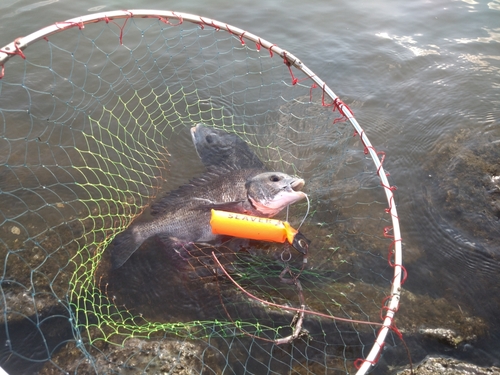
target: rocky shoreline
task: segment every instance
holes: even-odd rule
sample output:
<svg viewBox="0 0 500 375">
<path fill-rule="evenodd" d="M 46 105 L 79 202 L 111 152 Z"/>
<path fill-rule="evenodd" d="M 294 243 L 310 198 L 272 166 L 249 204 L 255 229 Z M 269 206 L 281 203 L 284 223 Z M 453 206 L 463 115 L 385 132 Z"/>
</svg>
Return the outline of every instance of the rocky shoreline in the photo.
<svg viewBox="0 0 500 375">
<path fill-rule="evenodd" d="M 420 363 L 413 368 L 413 375 L 492 375 L 500 375 L 500 367 L 482 367 L 466 362 L 459 361 L 455 359 L 451 358 L 438 357 L 428 356 Z M 411 375 L 412 373 L 410 369 L 406 369 L 397 373 L 399 375 Z"/>
</svg>

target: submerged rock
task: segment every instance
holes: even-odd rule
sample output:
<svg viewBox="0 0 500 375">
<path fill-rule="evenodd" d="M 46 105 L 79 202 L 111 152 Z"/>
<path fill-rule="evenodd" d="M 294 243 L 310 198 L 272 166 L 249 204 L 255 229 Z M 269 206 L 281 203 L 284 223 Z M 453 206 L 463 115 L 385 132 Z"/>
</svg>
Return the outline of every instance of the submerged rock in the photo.
<svg viewBox="0 0 500 375">
<path fill-rule="evenodd" d="M 203 366 L 203 349 L 208 350 L 200 345 L 187 341 L 143 339 L 134 338 L 126 341 L 121 345 L 115 345 L 101 342 L 96 345 L 99 349 L 92 353 L 91 360 L 82 358 L 80 350 L 76 348 L 73 342 L 67 344 L 67 349 L 53 357 L 52 361 L 46 363 L 39 375 L 51 375 L 60 374 L 61 367 L 68 373 L 81 373 L 85 374 L 102 373 L 125 374 L 144 373 L 185 375 L 198 373 Z M 217 353 L 211 353 L 215 358 Z M 215 369 L 218 373 L 221 369 Z"/>
<path fill-rule="evenodd" d="M 430 337 L 435 338 L 445 343 L 454 347 L 458 346 L 461 343 L 467 340 L 472 340 L 477 337 L 474 335 L 470 337 L 464 337 L 460 335 L 455 331 L 450 329 L 442 328 L 422 328 L 419 332 L 424 335 Z"/>
<path fill-rule="evenodd" d="M 468 375 L 472 374 L 477 375 L 500 375 L 500 367 L 482 367 L 469 363 L 450 358 L 434 357 L 428 357 L 421 362 L 421 363 L 414 367 L 413 372 L 414 375 Z M 410 375 L 411 373 L 410 369 L 406 369 L 398 373 L 398 375 Z"/>
</svg>

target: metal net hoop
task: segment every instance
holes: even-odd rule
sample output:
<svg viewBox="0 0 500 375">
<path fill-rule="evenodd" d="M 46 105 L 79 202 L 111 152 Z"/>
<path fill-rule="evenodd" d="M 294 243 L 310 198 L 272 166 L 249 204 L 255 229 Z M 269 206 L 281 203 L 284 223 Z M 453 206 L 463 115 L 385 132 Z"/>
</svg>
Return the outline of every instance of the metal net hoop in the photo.
<svg viewBox="0 0 500 375">
<path fill-rule="evenodd" d="M 78 17 L 49 26 L 27 36 L 16 40 L 0 50 L 1 77 L 8 76 L 9 70 L 8 60 L 15 58 L 25 58 L 25 50 L 39 40 L 49 40 L 51 36 L 69 30 L 83 30 L 87 25 L 104 22 L 116 24 L 116 36 L 119 40 L 120 45 L 125 45 L 127 22 L 133 19 L 155 19 L 170 27 L 179 27 L 187 22 L 196 25 L 201 29 L 210 29 L 226 33 L 239 41 L 244 48 L 251 45 L 255 53 L 263 54 L 267 52 L 272 59 L 281 59 L 289 75 L 288 87 L 301 86 L 320 92 L 322 106 L 340 115 L 334 122 L 346 121 L 351 125 L 355 135 L 361 141 L 363 152 L 371 158 L 388 206 L 384 211 L 390 218 L 391 225 L 384 228 L 382 235 L 390 241 L 388 261 L 393 271 L 388 297 L 384 302 L 381 327 L 367 356 L 361 360 L 357 375 L 364 374 L 377 362 L 388 333 L 394 328 L 393 322 L 395 314 L 398 309 L 404 273 L 402 262 L 402 243 L 398 216 L 394 199 L 394 187 L 390 185 L 383 165 L 385 154 L 377 151 L 370 141 L 366 133 L 356 120 L 351 110 L 332 90 L 325 82 L 293 54 L 249 32 L 216 20 L 179 12 L 136 9 L 132 10 L 107 12 Z M 127 156 L 142 158 L 139 164 L 144 169 L 148 161 L 147 153 L 150 143 L 150 134 L 146 131 L 140 134 L 128 133 L 122 136 L 132 138 L 137 137 L 136 142 L 146 145 L 144 149 L 139 149 L 136 155 L 132 154 Z M 145 204 L 139 204 L 137 208 L 128 213 L 126 220 L 119 223 L 119 228 L 126 226 L 134 216 L 143 211 Z M 96 252 L 103 251 L 116 232 L 116 228 L 110 233 L 105 234 L 105 240 L 101 241 L 100 245 L 90 251 Z M 86 287 L 91 288 L 87 280 L 81 282 L 77 264 L 72 283 L 80 288 Z M 152 183 L 147 193 L 140 193 L 147 197 L 155 194 L 159 187 Z M 152 152 L 159 158 L 168 154 L 167 150 L 158 147 Z M 98 269 L 101 256 L 96 256 L 92 262 L 91 268 Z M 214 117 L 224 120 L 226 114 L 222 111 Z M 61 113 L 61 123 L 72 122 Z M 113 107 L 105 115 L 113 119 Z M 145 105 L 154 105 L 156 99 L 152 98 Z M 102 133 L 90 134 L 91 137 L 101 137 Z M 168 165 L 158 166 L 158 170 L 166 169 Z M 106 147 L 95 151 L 107 152 Z M 108 193 L 120 195 L 119 190 Z M 121 157 L 122 151 L 113 156 Z M 113 137 L 109 133 L 104 137 Z M 92 113 L 91 107 L 87 112 Z M 82 158 L 88 156 L 83 153 Z M 117 224 L 108 224 L 112 227 Z M 73 262 L 78 263 L 73 257 Z M 130 169 L 135 167 L 131 164 Z"/>
</svg>

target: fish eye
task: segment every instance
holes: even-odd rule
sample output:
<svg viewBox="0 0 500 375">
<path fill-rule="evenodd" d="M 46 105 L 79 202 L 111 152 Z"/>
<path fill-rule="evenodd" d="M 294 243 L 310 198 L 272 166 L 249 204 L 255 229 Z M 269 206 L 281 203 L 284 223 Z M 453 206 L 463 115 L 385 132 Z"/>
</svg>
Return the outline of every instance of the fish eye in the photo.
<svg viewBox="0 0 500 375">
<path fill-rule="evenodd" d="M 208 144 L 209 142 L 209 144 L 213 143 L 213 137 L 211 135 L 207 135 L 205 138 Z"/>
<path fill-rule="evenodd" d="M 269 177 L 269 180 L 272 182 L 277 182 L 281 180 L 282 179 L 281 177 L 276 175 L 273 175 Z"/>
<path fill-rule="evenodd" d="M 307 242 L 305 240 L 301 239 L 300 238 L 298 242 L 299 244 L 302 248 L 307 248 Z"/>
</svg>

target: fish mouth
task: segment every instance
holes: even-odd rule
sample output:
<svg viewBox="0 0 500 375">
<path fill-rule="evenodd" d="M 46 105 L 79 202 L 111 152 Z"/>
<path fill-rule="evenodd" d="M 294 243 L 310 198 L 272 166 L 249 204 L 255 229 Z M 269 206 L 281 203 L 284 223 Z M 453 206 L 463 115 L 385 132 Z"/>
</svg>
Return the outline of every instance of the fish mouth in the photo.
<svg viewBox="0 0 500 375">
<path fill-rule="evenodd" d="M 191 136 L 193 140 L 193 143 L 196 139 L 196 132 L 198 128 L 199 125 L 202 125 L 200 124 L 195 125 L 197 126 L 191 127 L 190 131 L 191 135 Z"/>
<path fill-rule="evenodd" d="M 301 191 L 305 184 L 305 180 L 294 176 L 289 182 L 285 189 L 267 201 L 267 205 L 274 208 L 283 208 L 287 206 L 305 198 L 306 194 Z"/>
<path fill-rule="evenodd" d="M 305 184 L 305 182 L 303 179 L 297 178 L 290 183 L 291 190 L 296 191 L 296 192 L 301 191 Z"/>
<path fill-rule="evenodd" d="M 307 196 L 305 193 L 301 191 L 289 190 L 291 191 L 283 191 L 277 194 L 273 197 L 264 201 L 257 200 L 250 197 L 252 204 L 259 212 L 267 217 L 272 217 L 278 213 L 287 206 L 303 199 Z"/>
<path fill-rule="evenodd" d="M 281 210 L 290 205 L 305 198 L 306 194 L 300 190 L 306 185 L 304 180 L 300 178 L 293 178 L 290 182 L 283 187 L 281 191 L 266 199 L 261 200 L 261 201 L 250 198 L 253 206 L 264 215 L 268 217 L 272 217 L 281 211 Z"/>
<path fill-rule="evenodd" d="M 197 146 L 196 148 L 196 146 L 198 142 L 198 138 L 201 136 L 197 132 L 198 128 L 203 124 L 197 124 L 196 126 L 192 127 L 191 127 L 190 131 L 193 144 L 195 145 L 195 149 L 199 157 L 201 158 L 200 152 L 199 151 Z"/>
</svg>

